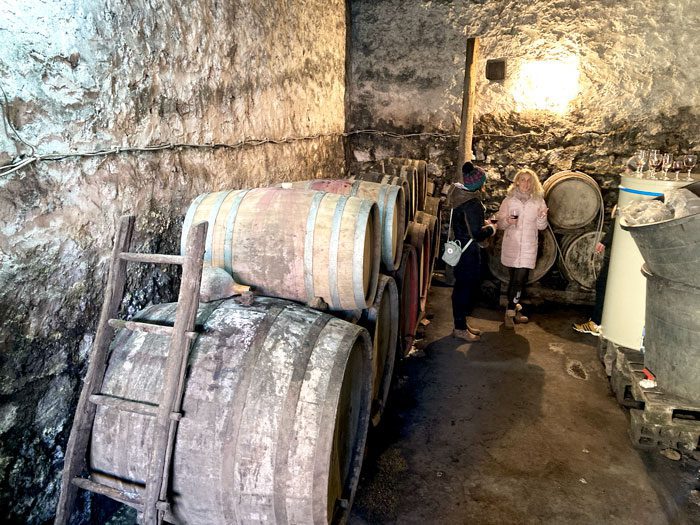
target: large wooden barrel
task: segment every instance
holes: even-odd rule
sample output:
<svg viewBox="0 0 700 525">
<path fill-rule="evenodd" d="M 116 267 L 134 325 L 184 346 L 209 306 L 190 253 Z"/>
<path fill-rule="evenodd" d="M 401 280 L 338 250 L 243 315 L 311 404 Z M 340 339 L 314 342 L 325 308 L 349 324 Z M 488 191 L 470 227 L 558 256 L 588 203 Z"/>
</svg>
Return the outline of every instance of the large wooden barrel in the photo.
<svg viewBox="0 0 700 525">
<path fill-rule="evenodd" d="M 378 207 L 370 200 L 303 189 L 260 188 L 249 190 L 225 191 L 200 195 L 189 206 L 182 232 L 188 232 L 190 225 L 203 220 L 209 221 L 205 258 L 212 266 L 225 268 L 240 283 L 253 286 L 263 295 L 278 297 L 309 303 L 319 296 L 333 309 L 347 310 L 367 308 L 373 302 L 379 272 L 381 235 Z M 180 247 L 184 254 L 185 234 Z"/>
<path fill-rule="evenodd" d="M 418 173 L 416 168 L 410 165 L 385 163 L 385 171 L 387 174 L 394 175 L 407 180 L 409 186 L 410 198 L 409 218 L 412 220 L 417 210 L 418 198 Z"/>
<path fill-rule="evenodd" d="M 258 523 L 306 523 L 323 524 L 342 520 L 348 513 L 358 481 L 368 425 L 371 390 L 371 344 L 367 330 L 289 301 L 260 297 L 248 308 L 230 300 L 202 304 L 197 315 L 197 336 L 192 345 L 180 421 L 175 439 L 170 484 L 172 522 L 194 525 Z M 144 484 L 154 423 L 152 417 L 98 406 L 92 432 L 89 463 L 92 478 L 116 488 L 126 488 L 122 481 Z M 169 337 L 120 330 L 113 344 L 102 393 L 118 400 L 135 400 L 154 405 L 159 404 Z M 154 305 L 136 315 L 135 320 L 173 326 L 177 304 Z"/>
<path fill-rule="evenodd" d="M 373 357 L 372 376 L 373 380 L 372 397 L 371 420 L 375 426 L 379 423 L 387 401 L 392 379 L 398 339 L 399 317 L 399 298 L 396 282 L 392 277 L 385 275 L 380 275 L 378 288 L 374 303 L 370 308 L 363 311 L 359 324 L 367 329 L 372 336 L 373 348 Z"/>
<path fill-rule="evenodd" d="M 595 231 L 579 234 L 564 235 L 561 239 L 560 247 L 561 251 L 561 256 L 558 261 L 561 272 L 569 281 L 576 283 L 582 287 L 588 289 L 595 289 L 595 283 L 603 261 L 603 254 L 596 254 L 595 247 L 600 237 L 599 233 Z"/>
<path fill-rule="evenodd" d="M 548 219 L 553 228 L 568 229 L 576 229 L 584 227 L 598 217 L 603 207 L 603 201 L 600 189 L 595 180 L 584 173 L 573 171 L 561 171 L 548 178 L 543 185 L 545 193 L 544 197 L 549 208 Z"/>
<path fill-rule="evenodd" d="M 387 168 L 386 165 L 397 166 L 407 165 L 416 168 L 416 211 L 421 211 L 425 210 L 425 201 L 427 194 L 427 184 L 428 180 L 427 175 L 427 161 L 400 157 L 390 157 L 386 160 L 384 170 L 389 172 L 393 168 Z"/>
<path fill-rule="evenodd" d="M 404 218 L 405 222 L 404 231 L 405 232 L 412 217 L 411 206 L 411 191 L 407 179 L 392 175 L 376 172 L 362 172 L 358 173 L 352 173 L 348 178 L 349 181 L 361 180 L 370 182 L 400 186 L 403 190 L 405 202 L 404 209 Z"/>
<path fill-rule="evenodd" d="M 392 273 L 397 285 L 399 292 L 399 350 L 402 357 L 406 355 L 411 348 L 415 334 L 419 315 L 420 294 L 418 261 L 415 248 L 408 243 L 404 243 L 402 259 L 399 269 Z"/>
<path fill-rule="evenodd" d="M 441 210 L 442 207 L 440 198 L 429 195 L 426 198 L 425 208 L 425 212 L 440 218 Z"/>
<path fill-rule="evenodd" d="M 425 312 L 425 309 L 431 276 L 432 260 L 432 252 L 433 246 L 429 231 L 426 225 L 415 222 L 409 223 L 409 229 L 405 243 L 411 244 L 416 250 L 418 264 L 419 278 L 419 284 L 420 310 Z"/>
<path fill-rule="evenodd" d="M 351 181 L 344 179 L 316 179 L 312 180 L 289 183 L 282 183 L 282 187 L 304 188 L 313 190 L 322 191 L 368 199 L 377 203 L 379 209 L 381 238 L 381 260 L 385 269 L 389 271 L 395 270 L 400 263 L 401 253 L 401 245 L 405 236 L 405 199 L 402 186 L 377 183 L 360 180 Z"/>
<path fill-rule="evenodd" d="M 538 242 L 538 253 L 535 268 L 529 271 L 528 284 L 535 282 L 542 278 L 552 267 L 556 260 L 557 254 L 555 237 L 549 229 L 539 231 Z M 509 271 L 507 267 L 503 266 L 500 259 L 503 235 L 503 231 L 499 229 L 489 249 L 489 268 L 493 276 L 505 283 L 509 283 Z"/>
<path fill-rule="evenodd" d="M 437 217 L 423 211 L 416 212 L 415 222 L 425 225 L 432 241 L 430 263 L 430 269 L 428 283 L 428 289 L 430 286 L 432 277 L 437 256 L 440 252 L 440 242 L 439 221 Z"/>
</svg>

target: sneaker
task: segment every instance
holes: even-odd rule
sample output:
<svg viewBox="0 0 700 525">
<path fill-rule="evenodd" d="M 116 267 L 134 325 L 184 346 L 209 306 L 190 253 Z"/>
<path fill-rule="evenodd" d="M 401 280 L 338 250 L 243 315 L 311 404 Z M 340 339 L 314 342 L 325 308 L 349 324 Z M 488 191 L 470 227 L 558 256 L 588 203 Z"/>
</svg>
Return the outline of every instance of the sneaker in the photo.
<svg viewBox="0 0 700 525">
<path fill-rule="evenodd" d="M 455 329 L 453 332 L 453 337 L 463 339 L 472 342 L 478 341 L 482 338 L 478 335 L 473 334 L 467 330 L 463 330 Z"/>
<path fill-rule="evenodd" d="M 589 319 L 587 322 L 579 324 L 574 324 L 573 327 L 574 330 L 580 333 L 586 333 L 598 337 L 600 334 L 600 326 L 596 324 L 596 323 Z"/>
</svg>

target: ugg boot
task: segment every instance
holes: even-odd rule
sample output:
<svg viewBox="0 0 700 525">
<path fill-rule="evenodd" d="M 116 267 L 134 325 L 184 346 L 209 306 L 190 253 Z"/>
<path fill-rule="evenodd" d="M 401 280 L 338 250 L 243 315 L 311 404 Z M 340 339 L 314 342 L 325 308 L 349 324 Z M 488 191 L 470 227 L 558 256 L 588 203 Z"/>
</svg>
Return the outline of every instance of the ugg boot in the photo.
<svg viewBox="0 0 700 525">
<path fill-rule="evenodd" d="M 515 310 L 514 321 L 516 323 L 518 323 L 523 324 L 528 323 L 529 319 L 528 317 L 522 314 L 521 313 L 522 307 L 520 304 L 516 304 Z"/>
<path fill-rule="evenodd" d="M 506 328 L 508 328 L 513 329 L 515 323 L 514 319 L 516 314 L 516 310 L 512 310 L 508 309 L 505 313 L 504 323 Z"/>
<path fill-rule="evenodd" d="M 467 329 L 470 333 L 474 335 L 479 336 L 482 334 L 482 330 L 479 329 L 474 327 L 467 323 Z"/>
</svg>

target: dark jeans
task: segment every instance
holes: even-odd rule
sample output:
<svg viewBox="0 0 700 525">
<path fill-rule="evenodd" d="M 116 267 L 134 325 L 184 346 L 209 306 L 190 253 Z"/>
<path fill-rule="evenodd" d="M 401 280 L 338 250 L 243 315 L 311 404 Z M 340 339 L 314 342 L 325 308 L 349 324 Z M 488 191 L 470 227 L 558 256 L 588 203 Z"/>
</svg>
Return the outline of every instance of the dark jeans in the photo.
<svg viewBox="0 0 700 525">
<path fill-rule="evenodd" d="M 602 321 L 602 314 L 604 302 L 610 258 L 605 256 L 600 271 L 596 281 L 595 292 L 595 302 L 593 311 L 591 315 L 591 320 L 597 324 L 600 325 Z"/>
<path fill-rule="evenodd" d="M 458 264 L 454 269 L 455 282 L 453 287 L 452 296 L 452 305 L 454 328 L 458 330 L 465 330 L 467 327 L 466 317 L 471 314 L 478 300 L 480 289 L 481 276 L 480 275 L 480 258 L 478 252 L 468 252 L 463 255 Z"/>
<path fill-rule="evenodd" d="M 509 268 L 509 275 L 510 277 L 507 292 L 508 306 L 506 307 L 510 310 L 515 309 L 515 304 L 520 302 L 528 276 L 530 270 L 527 268 Z"/>
</svg>

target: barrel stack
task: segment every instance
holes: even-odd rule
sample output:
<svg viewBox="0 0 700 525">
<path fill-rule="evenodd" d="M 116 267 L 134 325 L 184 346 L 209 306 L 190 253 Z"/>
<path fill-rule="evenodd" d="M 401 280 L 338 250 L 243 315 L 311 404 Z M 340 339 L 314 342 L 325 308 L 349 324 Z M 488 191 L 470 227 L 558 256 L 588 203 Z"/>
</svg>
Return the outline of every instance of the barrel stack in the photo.
<svg viewBox="0 0 700 525">
<path fill-rule="evenodd" d="M 239 284 L 250 286 L 256 293 L 244 300 L 226 298 L 200 303 L 197 318 L 198 333 L 192 343 L 180 425 L 174 441 L 171 518 L 184 523 L 244 523 L 267 515 L 271 523 L 334 523 L 346 521 L 358 481 L 369 426 L 379 424 L 388 399 L 396 362 L 410 350 L 426 299 L 435 253 L 432 233 L 438 220 L 422 214 L 419 222 L 414 222 L 418 206 L 418 167 L 408 166 L 397 174 L 363 173 L 352 179 L 312 180 L 261 188 L 223 191 L 199 195 L 189 206 L 183 225 L 182 251 L 191 225 L 207 221 L 205 265 L 226 270 Z M 99 408 L 92 431 L 90 465 L 92 477 L 115 489 L 145 482 L 152 420 L 137 413 L 119 417 Z M 145 335 L 120 330 L 115 338 L 103 388 L 106 395 L 158 404 L 169 339 L 156 333 Z M 156 305 L 137 313 L 133 320 L 168 325 L 174 324 L 176 303 Z M 421 250 L 420 266 L 415 245 Z"/>
</svg>

